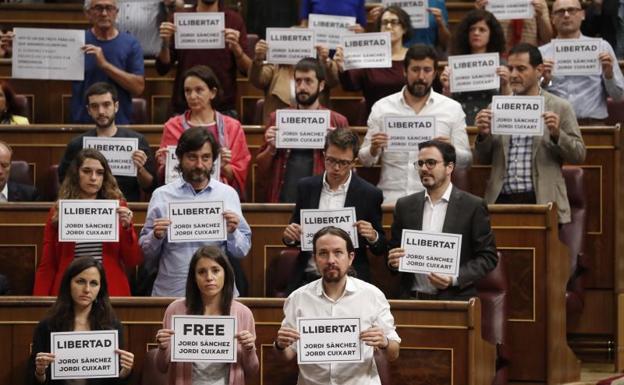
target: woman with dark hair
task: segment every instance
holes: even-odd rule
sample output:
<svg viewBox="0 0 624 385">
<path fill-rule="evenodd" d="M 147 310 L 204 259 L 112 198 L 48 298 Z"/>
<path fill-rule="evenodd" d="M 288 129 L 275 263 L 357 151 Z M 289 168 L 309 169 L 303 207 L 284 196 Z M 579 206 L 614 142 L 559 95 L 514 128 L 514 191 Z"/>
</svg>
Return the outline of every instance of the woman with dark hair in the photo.
<svg viewBox="0 0 624 385">
<path fill-rule="evenodd" d="M 390 32 L 391 38 L 392 68 L 375 68 L 344 70 L 344 54 L 343 47 L 338 47 L 333 59 L 337 65 L 329 67 L 339 78 L 343 88 L 349 91 L 361 91 L 366 101 L 367 115 L 369 114 L 373 104 L 381 98 L 400 91 L 405 84 L 405 79 L 403 62 L 407 49 L 404 45 L 411 37 L 413 31 L 409 15 L 401 8 L 397 6 L 388 6 L 382 10 L 380 16 L 375 23 L 375 31 L 382 32 Z"/>
<path fill-rule="evenodd" d="M 30 124 L 27 118 L 16 114 L 18 108 L 16 100 L 16 95 L 15 93 L 7 81 L 0 80 L 0 124 L 26 125 Z"/>
<path fill-rule="evenodd" d="M 209 66 L 200 65 L 188 69 L 182 76 L 183 93 L 185 98 L 186 110 L 183 114 L 172 117 L 165 123 L 160 145 L 157 155 L 160 175 L 164 176 L 165 156 L 166 146 L 175 146 L 183 132 L 191 127 L 205 127 L 215 138 L 221 146 L 220 155 L 221 162 L 220 175 L 220 180 L 236 189 L 241 199 L 245 190 L 248 168 L 251 157 L 247 144 L 244 132 L 239 121 L 216 111 L 213 107 L 222 91 L 218 79 Z"/>
<path fill-rule="evenodd" d="M 106 159 L 99 151 L 92 149 L 83 149 L 77 155 L 68 168 L 66 176 L 59 190 L 59 199 L 98 199 L 119 200 L 120 206 L 117 210 L 119 218 L 119 242 L 60 242 L 58 234 L 58 201 L 50 210 L 44 231 L 43 254 L 35 275 L 34 295 L 47 296 L 58 294 L 62 276 L 71 262 L 78 257 L 89 256 L 101 261 L 110 287 L 110 294 L 114 296 L 130 296 L 130 290 L 125 269 L 137 266 L 142 262 L 143 256 L 132 221 L 133 213 L 127 206 Z"/>
<path fill-rule="evenodd" d="M 64 381 L 50 381 L 49 365 L 54 362 L 55 356 L 51 353 L 50 338 L 50 333 L 55 332 L 109 330 L 118 330 L 119 346 L 123 346 L 123 334 L 122 327 L 116 317 L 109 298 L 106 276 L 101 263 L 90 257 L 75 258 L 64 272 L 60 285 L 60 289 L 56 301 L 48 313 L 47 317 L 38 323 L 33 335 L 32 351 L 28 366 L 28 377 L 31 384 L 45 383 L 50 384 L 64 384 Z M 130 373 L 132 369 L 134 358 L 134 354 L 117 348 L 116 353 L 119 354 L 121 368 L 119 372 L 119 378 L 89 379 L 81 383 L 88 385 L 120 384 Z"/>
<path fill-rule="evenodd" d="M 249 379 L 257 373 L 259 365 L 255 344 L 255 324 L 251 310 L 241 303 L 233 299 L 234 279 L 234 272 L 227 258 L 217 246 L 203 246 L 195 252 L 190 262 L 186 285 L 185 298 L 178 299 L 169 305 L 165 313 L 162 329 L 158 330 L 155 338 L 160 347 L 156 357 L 158 370 L 168 374 L 168 385 L 189 385 L 210 383 L 236 385 L 245 385 L 245 379 Z M 197 315 L 214 316 L 227 315 L 236 317 L 238 330 L 236 336 L 238 342 L 236 363 L 207 363 L 171 362 L 171 336 L 175 333 L 172 329 L 172 315 Z"/>
<path fill-rule="evenodd" d="M 467 13 L 456 28 L 451 49 L 451 55 L 463 55 L 489 53 L 497 53 L 502 56 L 505 51 L 505 39 L 501 25 L 492 13 L 484 10 L 476 9 Z M 466 114 L 466 125 L 474 125 L 476 114 L 491 103 L 492 96 L 498 94 L 506 95 L 511 93 L 509 86 L 509 71 L 506 66 L 502 65 L 495 70 L 500 79 L 500 90 L 492 90 L 452 93 L 450 91 L 450 69 L 447 65 L 440 76 L 444 94 L 460 102 Z"/>
</svg>

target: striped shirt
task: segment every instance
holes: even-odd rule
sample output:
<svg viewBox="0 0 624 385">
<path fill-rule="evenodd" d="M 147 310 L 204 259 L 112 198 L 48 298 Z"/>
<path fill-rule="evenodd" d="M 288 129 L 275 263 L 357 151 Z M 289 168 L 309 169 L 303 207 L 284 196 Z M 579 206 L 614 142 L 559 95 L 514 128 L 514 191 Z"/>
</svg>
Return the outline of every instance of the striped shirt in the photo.
<svg viewBox="0 0 624 385">
<path fill-rule="evenodd" d="M 102 242 L 77 242 L 75 246 L 75 250 L 74 254 L 75 258 L 82 257 L 92 257 L 102 263 Z"/>
</svg>

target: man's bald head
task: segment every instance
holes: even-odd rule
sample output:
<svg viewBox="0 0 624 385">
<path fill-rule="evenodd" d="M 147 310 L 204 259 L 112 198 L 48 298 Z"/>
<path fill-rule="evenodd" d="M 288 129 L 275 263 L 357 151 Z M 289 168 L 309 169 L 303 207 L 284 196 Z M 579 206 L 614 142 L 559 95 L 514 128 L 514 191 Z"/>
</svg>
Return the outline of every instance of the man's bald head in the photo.
<svg viewBox="0 0 624 385">
<path fill-rule="evenodd" d="M 0 140 L 0 190 L 3 190 L 9 178 L 10 172 L 11 161 L 12 151 L 11 147 L 6 143 Z"/>
</svg>

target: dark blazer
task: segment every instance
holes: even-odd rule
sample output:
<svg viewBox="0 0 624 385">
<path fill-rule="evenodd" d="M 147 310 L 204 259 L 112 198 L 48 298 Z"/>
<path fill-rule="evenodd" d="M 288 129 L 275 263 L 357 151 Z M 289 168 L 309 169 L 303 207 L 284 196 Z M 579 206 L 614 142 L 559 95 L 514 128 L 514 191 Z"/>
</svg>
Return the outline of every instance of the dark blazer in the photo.
<svg viewBox="0 0 624 385">
<path fill-rule="evenodd" d="M 371 246 L 364 237 L 359 236 L 358 242 L 360 247 L 356 250 L 353 265 L 359 279 L 370 281 L 370 272 L 367 251 L 368 247 L 374 255 L 383 255 L 386 250 L 385 236 L 381 223 L 382 216 L 381 205 L 383 201 L 383 195 L 381 190 L 361 178 L 352 172 L 351 180 L 348 188 L 344 207 L 355 207 L 356 219 L 370 222 L 379 235 L 377 242 Z M 323 174 L 304 178 L 299 181 L 297 187 L 297 201 L 289 223 L 295 223 L 300 224 L 300 209 L 318 209 L 323 183 Z M 297 260 L 295 274 L 289 288 L 289 292 L 305 284 L 305 269 L 311 256 L 311 252 L 300 252 Z"/>
<path fill-rule="evenodd" d="M 8 202 L 27 201 L 38 201 L 39 197 L 35 187 L 29 185 L 8 181 Z"/>
<path fill-rule="evenodd" d="M 437 294 L 439 299 L 449 299 L 462 300 L 478 295 L 473 284 L 497 266 L 497 256 L 494 235 L 491 229 L 488 208 L 483 199 L 453 187 L 450 196 L 442 232 L 447 233 L 462 234 L 462 239 L 459 274 L 457 278 L 457 285 L 441 291 Z M 425 202 L 425 192 L 423 191 L 399 199 L 395 206 L 393 224 L 392 222 L 390 248 L 400 247 L 402 231 L 403 229 L 422 230 L 423 209 Z M 401 296 L 404 298 L 408 297 L 413 284 L 413 273 L 401 273 Z"/>
</svg>

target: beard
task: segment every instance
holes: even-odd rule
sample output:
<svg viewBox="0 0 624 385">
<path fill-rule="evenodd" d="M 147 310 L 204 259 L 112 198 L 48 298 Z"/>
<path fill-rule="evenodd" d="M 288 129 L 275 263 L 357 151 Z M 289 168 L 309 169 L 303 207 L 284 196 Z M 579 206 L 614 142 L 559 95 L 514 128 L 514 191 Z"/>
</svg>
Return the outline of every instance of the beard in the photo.
<svg viewBox="0 0 624 385">
<path fill-rule="evenodd" d="M 322 275 L 323 279 L 324 282 L 333 283 L 339 282 L 344 276 L 345 275 L 341 273 L 339 269 L 335 268 L 325 268 Z"/>
<path fill-rule="evenodd" d="M 319 96 L 320 90 L 318 87 L 316 92 L 312 94 L 308 94 L 303 92 L 300 92 L 296 94 L 296 100 L 298 104 L 305 106 L 309 106 L 315 103 Z M 303 96 L 305 95 L 309 95 L 307 97 Z"/>
<path fill-rule="evenodd" d="M 427 84 L 423 82 L 415 81 L 413 82 L 407 86 L 407 89 L 410 94 L 415 97 L 423 97 L 427 95 L 430 91 L 432 87 L 432 84 Z"/>
<path fill-rule="evenodd" d="M 183 169 L 182 172 L 183 179 L 187 182 L 192 183 L 198 183 L 203 182 L 210 179 L 212 169 L 193 168 L 191 169 Z"/>
<path fill-rule="evenodd" d="M 105 119 L 104 123 L 100 123 L 101 119 L 100 118 L 102 117 L 98 117 L 97 119 L 94 119 L 95 125 L 97 128 L 104 129 L 111 127 L 115 120 L 115 115 L 111 116 L 113 117 L 106 117 L 106 121 Z"/>
</svg>

